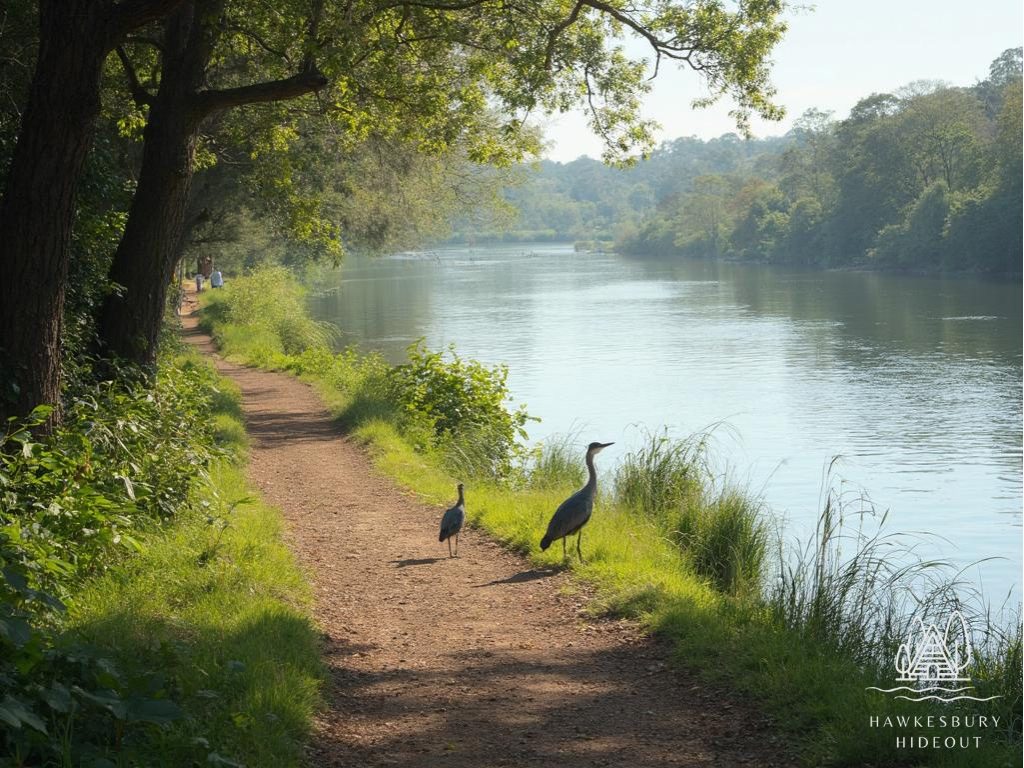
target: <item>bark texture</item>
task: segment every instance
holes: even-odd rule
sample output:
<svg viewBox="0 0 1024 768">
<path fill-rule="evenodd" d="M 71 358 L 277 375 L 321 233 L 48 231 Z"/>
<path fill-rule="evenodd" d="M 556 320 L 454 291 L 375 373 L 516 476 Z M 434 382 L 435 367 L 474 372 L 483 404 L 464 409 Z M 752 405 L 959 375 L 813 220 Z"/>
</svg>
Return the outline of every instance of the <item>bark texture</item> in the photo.
<svg viewBox="0 0 1024 768">
<path fill-rule="evenodd" d="M 108 297 L 100 313 L 99 334 L 105 355 L 148 365 L 154 362 L 167 290 L 178 253 L 178 248 L 192 176 L 196 143 L 202 115 L 195 102 L 215 40 L 214 32 L 203 23 L 203 15 L 218 11 L 221 3 L 186 2 L 167 19 L 162 56 L 161 84 L 152 104 L 144 134 L 144 150 L 138 185 L 123 235 L 113 259 L 109 277 L 124 289 Z"/>
<path fill-rule="evenodd" d="M 213 113 L 239 105 L 295 98 L 324 86 L 327 80 L 309 62 L 299 74 L 288 78 L 224 90 L 203 90 L 206 72 L 219 32 L 219 18 L 224 0 L 195 0 L 185 3 L 168 18 L 162 57 L 161 83 L 148 118 L 139 182 L 123 236 L 110 269 L 110 278 L 125 290 L 106 299 L 100 315 L 99 332 L 103 355 L 151 366 L 155 361 L 167 291 L 173 270 L 181 255 L 197 139 L 203 119 Z"/>
<path fill-rule="evenodd" d="M 61 334 L 70 242 L 78 179 L 92 140 L 94 120 L 98 113 L 100 73 L 106 53 L 106 20 L 103 4 L 84 0 L 44 0 L 40 5 L 40 44 L 36 71 L 23 114 L 19 138 L 6 179 L 0 213 L 0 351 L 3 373 L 0 419 L 24 415 L 39 403 L 59 406 Z M 60 420 L 55 410 L 51 423 Z"/>
<path fill-rule="evenodd" d="M 94 124 L 100 105 L 100 79 L 105 56 L 130 31 L 165 14 L 182 0 L 124 0 L 119 3 L 97 0 L 39 0 L 40 47 L 16 145 L 4 185 L 0 214 L 0 424 L 11 416 L 23 416 L 40 403 L 56 406 L 48 426 L 59 422 L 63 313 L 78 181 L 92 141 Z"/>
</svg>

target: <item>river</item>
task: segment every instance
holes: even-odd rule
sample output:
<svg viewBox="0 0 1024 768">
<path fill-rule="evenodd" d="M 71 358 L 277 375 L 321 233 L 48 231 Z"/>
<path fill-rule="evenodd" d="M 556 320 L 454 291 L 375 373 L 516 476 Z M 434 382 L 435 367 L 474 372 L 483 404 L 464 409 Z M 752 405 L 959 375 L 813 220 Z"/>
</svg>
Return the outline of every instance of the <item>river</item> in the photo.
<svg viewBox="0 0 1024 768">
<path fill-rule="evenodd" d="M 1019 600 L 1022 559 L 1022 289 L 1020 281 L 904 276 L 574 253 L 570 245 L 513 245 L 444 248 L 375 259 L 354 258 L 323 278 L 310 300 L 315 315 L 341 327 L 340 344 L 356 343 L 400 362 L 407 346 L 421 336 L 434 349 L 454 342 L 460 353 L 490 363 L 508 363 L 513 396 L 543 421 L 530 427 L 531 439 L 577 431 L 581 445 L 591 440 L 617 441 L 598 462 L 606 469 L 643 439 L 644 430 L 667 426 L 677 436 L 717 424 L 715 447 L 735 479 L 762 494 L 792 539 L 808 535 L 818 515 L 826 466 L 840 456 L 830 482 L 850 493 L 865 492 L 879 511 L 888 510 L 887 531 L 928 532 L 920 553 L 968 567 L 964 575 L 995 607 Z"/>
</svg>

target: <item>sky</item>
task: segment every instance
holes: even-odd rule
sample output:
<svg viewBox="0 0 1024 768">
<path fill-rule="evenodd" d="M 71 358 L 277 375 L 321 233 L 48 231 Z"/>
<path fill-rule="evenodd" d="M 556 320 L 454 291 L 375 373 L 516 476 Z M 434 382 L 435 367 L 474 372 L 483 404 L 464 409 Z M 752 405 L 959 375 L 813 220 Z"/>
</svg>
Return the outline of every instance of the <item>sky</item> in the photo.
<svg viewBox="0 0 1024 768">
<path fill-rule="evenodd" d="M 787 12 L 789 31 L 773 52 L 773 81 L 778 91 L 777 101 L 787 108 L 787 116 L 779 123 L 754 122 L 754 133 L 759 137 L 782 134 L 810 107 L 835 112 L 836 118 L 843 118 L 858 100 L 875 92 L 890 92 L 916 79 L 941 80 L 957 85 L 969 85 L 987 76 L 989 64 L 1005 49 L 1021 46 L 1024 35 L 1024 4 L 1019 0 L 882 0 L 823 0 L 808 10 Z M 644 99 L 644 115 L 660 123 L 659 141 L 687 136 L 709 139 L 735 130 L 727 101 L 701 111 L 690 108 L 691 101 L 704 94 L 697 74 L 663 65 L 652 90 Z M 600 158 L 602 145 L 589 129 L 582 111 L 555 116 L 540 122 L 550 146 L 544 156 L 564 163 L 584 154 Z M 626 49 L 635 56 L 645 56 L 643 44 L 630 41 Z"/>
</svg>

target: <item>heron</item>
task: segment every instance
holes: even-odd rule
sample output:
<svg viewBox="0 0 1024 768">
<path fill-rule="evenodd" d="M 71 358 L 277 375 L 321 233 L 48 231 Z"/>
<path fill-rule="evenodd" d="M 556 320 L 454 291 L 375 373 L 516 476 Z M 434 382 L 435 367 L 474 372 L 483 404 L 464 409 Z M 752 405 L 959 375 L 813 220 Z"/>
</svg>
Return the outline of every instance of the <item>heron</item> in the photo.
<svg viewBox="0 0 1024 768">
<path fill-rule="evenodd" d="M 583 562 L 580 545 L 582 528 L 590 520 L 597 489 L 597 480 L 593 457 L 602 450 L 615 443 L 605 443 L 593 442 L 588 445 L 586 456 L 586 464 L 588 472 L 588 481 L 585 486 L 565 500 L 556 510 L 540 543 L 541 550 L 546 550 L 556 539 L 563 539 L 563 561 L 567 556 L 565 539 L 573 534 L 577 534 L 576 548 L 579 559 Z"/>
<path fill-rule="evenodd" d="M 439 542 L 448 541 L 449 557 L 457 556 L 459 533 L 464 522 L 465 516 L 464 485 L 460 482 L 457 487 L 458 493 L 458 499 L 455 505 L 445 511 L 440 524 Z M 452 553 L 451 539 L 454 535 L 456 543 L 455 556 Z"/>
</svg>

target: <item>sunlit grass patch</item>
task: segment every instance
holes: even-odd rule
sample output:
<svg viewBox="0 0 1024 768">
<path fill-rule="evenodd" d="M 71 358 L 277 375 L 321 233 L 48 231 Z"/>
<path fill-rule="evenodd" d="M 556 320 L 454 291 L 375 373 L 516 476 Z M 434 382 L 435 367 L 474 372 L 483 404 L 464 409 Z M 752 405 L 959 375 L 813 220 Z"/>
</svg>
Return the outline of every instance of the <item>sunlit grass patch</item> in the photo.
<svg viewBox="0 0 1024 768">
<path fill-rule="evenodd" d="M 229 454 L 217 462 L 177 517 L 146 537 L 142 551 L 119 568 L 91 582 L 76 596 L 63 634 L 67 642 L 94 648 L 112 665 L 112 673 L 136 686 L 160 686 L 184 714 L 163 726 L 128 730 L 120 743 L 110 742 L 108 755 L 117 756 L 127 765 L 179 766 L 192 765 L 301 766 L 303 745 L 320 702 L 321 669 L 318 633 L 311 622 L 309 585 L 282 539 L 283 525 L 280 513 L 259 501 L 248 488 L 239 459 L 246 445 L 236 386 L 220 379 L 214 430 Z"/>
</svg>

